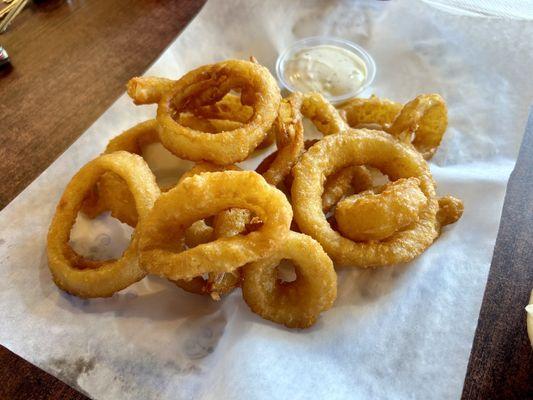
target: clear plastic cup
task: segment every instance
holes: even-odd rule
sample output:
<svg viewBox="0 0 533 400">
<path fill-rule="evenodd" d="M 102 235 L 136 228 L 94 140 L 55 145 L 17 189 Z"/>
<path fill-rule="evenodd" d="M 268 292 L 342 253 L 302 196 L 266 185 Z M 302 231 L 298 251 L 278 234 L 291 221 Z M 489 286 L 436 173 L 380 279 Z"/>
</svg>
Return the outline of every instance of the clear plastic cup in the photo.
<svg viewBox="0 0 533 400">
<path fill-rule="evenodd" d="M 370 86 L 375 78 L 376 70 L 375 62 L 368 52 L 360 46 L 354 43 L 344 39 L 329 37 L 322 37 L 317 36 L 303 39 L 295 42 L 281 53 L 278 58 L 276 64 L 276 72 L 278 80 L 282 87 L 292 92 L 299 91 L 291 85 L 285 77 L 285 72 L 286 62 L 297 52 L 307 48 L 319 45 L 332 45 L 340 47 L 351 52 L 359 57 L 365 64 L 367 71 L 366 77 L 361 86 L 357 89 L 351 92 L 338 96 L 331 97 L 324 94 L 327 99 L 334 104 L 338 104 L 348 100 L 356 96 Z"/>
</svg>

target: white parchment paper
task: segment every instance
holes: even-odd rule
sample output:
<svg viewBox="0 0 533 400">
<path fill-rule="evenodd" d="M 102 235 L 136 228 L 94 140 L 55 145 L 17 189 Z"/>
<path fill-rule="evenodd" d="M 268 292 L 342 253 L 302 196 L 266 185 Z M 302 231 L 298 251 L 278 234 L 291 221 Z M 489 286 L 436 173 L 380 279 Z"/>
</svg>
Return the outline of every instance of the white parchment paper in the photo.
<svg viewBox="0 0 533 400">
<path fill-rule="evenodd" d="M 108 299 L 82 300 L 62 293 L 51 281 L 45 254 L 46 233 L 54 208 L 68 180 L 81 166 L 102 151 L 109 139 L 135 123 L 154 116 L 154 107 L 135 107 L 124 95 L 57 160 L 0 214 L 0 343 L 96 399 L 204 399 L 219 398 L 274 399 L 294 398 L 453 399 L 460 395 L 499 222 L 507 179 L 514 165 L 533 92 L 533 27 L 530 22 L 451 15 L 416 1 L 232 1 L 210 0 L 194 21 L 149 70 L 148 74 L 175 77 L 196 66 L 222 59 L 253 56 L 272 69 L 278 53 L 296 39 L 311 35 L 330 35 L 350 39 L 366 47 L 375 59 L 379 70 L 370 92 L 404 102 L 423 92 L 439 92 L 449 104 L 450 127 L 431 165 L 441 195 L 450 193 L 465 200 L 465 214 L 457 224 L 447 227 L 435 244 L 410 264 L 375 270 L 344 270 L 339 273 L 339 296 L 333 308 L 324 314 L 313 328 L 295 332 L 261 319 L 250 312 L 238 291 L 219 302 L 184 292 L 164 280 L 150 277 Z"/>
</svg>

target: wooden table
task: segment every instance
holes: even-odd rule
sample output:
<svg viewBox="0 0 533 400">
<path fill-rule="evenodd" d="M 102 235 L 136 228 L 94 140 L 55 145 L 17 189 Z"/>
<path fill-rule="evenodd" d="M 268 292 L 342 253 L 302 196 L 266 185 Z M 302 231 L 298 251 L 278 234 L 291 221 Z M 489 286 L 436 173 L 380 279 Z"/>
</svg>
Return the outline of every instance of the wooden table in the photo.
<svg viewBox="0 0 533 400">
<path fill-rule="evenodd" d="M 533 399 L 533 352 L 527 336 L 524 307 L 528 302 L 533 285 L 533 108 L 532 108 L 516 165 L 508 184 L 498 235 L 473 345 L 463 391 L 463 399 Z"/>
<path fill-rule="evenodd" d="M 68 2 L 53 0 L 31 4 L 17 18 L 5 34 L 0 35 L 0 43 L 8 52 L 12 61 L 12 68 L 0 68 L 0 158 L 2 165 L 0 172 L 0 210 L 4 207 L 43 171 L 121 95 L 129 78 L 143 73 L 199 11 L 206 0 L 72 0 Z M 0 399 L 85 399 L 86 397 L 0 346 Z"/>
<path fill-rule="evenodd" d="M 159 1 L 141 0 L 92 0 L 83 2 L 50 1 L 29 7 L 17 19 L 8 33 L 0 36 L 0 44 L 6 47 L 13 61 L 13 69 L 0 69 L 0 130 L 2 167 L 0 174 L 3 184 L 0 190 L 0 208 L 4 207 L 75 140 L 124 90 L 124 83 L 132 76 L 141 74 L 197 13 L 206 0 Z M 533 119 L 531 119 L 518 162 L 509 184 L 498 238 L 463 391 L 463 399 L 533 399 L 533 358 L 527 338 L 523 308 L 533 285 Z M 87 399 L 83 395 L 0 346 L 0 399 Z"/>
</svg>

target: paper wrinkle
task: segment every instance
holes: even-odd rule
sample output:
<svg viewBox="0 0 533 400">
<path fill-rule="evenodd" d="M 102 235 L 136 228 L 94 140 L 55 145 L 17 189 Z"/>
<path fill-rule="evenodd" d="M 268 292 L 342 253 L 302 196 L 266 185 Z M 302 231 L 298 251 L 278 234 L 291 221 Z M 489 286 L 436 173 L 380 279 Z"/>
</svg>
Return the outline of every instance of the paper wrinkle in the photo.
<svg viewBox="0 0 533 400">
<path fill-rule="evenodd" d="M 272 70 L 279 51 L 295 40 L 310 35 L 331 35 L 350 39 L 364 46 L 376 60 L 378 69 L 375 84 L 368 92 L 404 102 L 421 93 L 439 92 L 449 105 L 450 126 L 431 164 L 439 194 L 451 194 L 465 200 L 465 216 L 455 224 L 445 228 L 440 238 L 421 256 L 409 264 L 373 270 L 340 269 L 338 298 L 332 309 L 321 315 L 316 325 L 305 331 L 290 330 L 262 319 L 248 310 L 239 290 L 218 302 L 182 291 L 170 282 L 151 276 L 108 299 L 82 300 L 63 293 L 53 283 L 47 267 L 45 247 L 47 229 L 57 202 L 67 182 L 80 167 L 103 151 L 108 140 L 132 125 L 155 116 L 155 106 L 135 107 L 124 94 L 55 162 L 0 214 L 0 313 L 0 343 L 95 399 L 195 399 L 370 398 L 376 399 L 459 398 L 498 228 L 507 180 L 516 159 L 533 90 L 533 81 L 529 79 L 533 56 L 532 25 L 524 21 L 475 18 L 448 14 L 418 2 L 334 1 L 209 1 L 199 15 L 146 73 L 173 78 L 204 63 L 253 55 Z M 259 160 L 244 163 L 249 168 Z"/>
<path fill-rule="evenodd" d="M 479 16 L 481 15 L 493 17 L 499 17 L 525 19 L 533 20 L 533 3 L 527 1 L 505 0 L 423 0 L 430 4 L 443 9 L 449 12 L 463 14 L 475 15 Z"/>
</svg>

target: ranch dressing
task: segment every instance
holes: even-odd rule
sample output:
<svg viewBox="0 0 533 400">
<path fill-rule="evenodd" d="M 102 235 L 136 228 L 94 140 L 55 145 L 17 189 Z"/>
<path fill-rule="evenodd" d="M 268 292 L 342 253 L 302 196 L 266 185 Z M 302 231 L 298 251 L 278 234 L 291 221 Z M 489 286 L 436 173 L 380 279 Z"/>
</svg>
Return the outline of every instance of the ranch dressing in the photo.
<svg viewBox="0 0 533 400">
<path fill-rule="evenodd" d="M 368 72 L 365 62 L 357 55 L 339 46 L 325 44 L 306 48 L 296 52 L 286 61 L 284 74 L 287 81 L 294 89 L 304 92 L 317 91 L 330 98 L 341 96 L 355 92 L 363 85 Z"/>
</svg>

